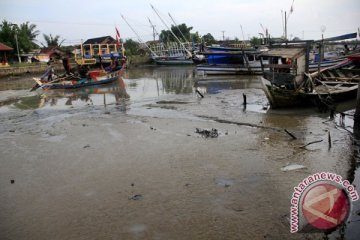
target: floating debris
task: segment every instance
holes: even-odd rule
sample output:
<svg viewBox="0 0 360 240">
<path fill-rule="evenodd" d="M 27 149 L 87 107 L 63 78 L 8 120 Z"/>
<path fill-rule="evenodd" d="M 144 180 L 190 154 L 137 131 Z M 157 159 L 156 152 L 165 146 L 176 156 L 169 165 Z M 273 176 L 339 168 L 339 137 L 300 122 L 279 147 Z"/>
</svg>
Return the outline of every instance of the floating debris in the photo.
<svg viewBox="0 0 360 240">
<path fill-rule="evenodd" d="M 214 180 L 216 184 L 217 185 L 222 187 L 227 188 L 233 185 L 234 185 L 235 181 L 234 179 L 233 179 L 218 178 L 214 179 Z"/>
<path fill-rule="evenodd" d="M 196 90 L 196 93 L 202 98 L 204 98 L 204 95 L 198 90 Z"/>
<path fill-rule="evenodd" d="M 129 200 L 138 200 L 142 199 L 142 195 L 141 194 L 137 194 L 129 198 Z"/>
<path fill-rule="evenodd" d="M 84 148 L 89 148 L 91 146 L 88 144 L 83 147 Z"/>
<path fill-rule="evenodd" d="M 190 102 L 180 101 L 170 101 L 162 100 L 155 103 L 160 104 L 187 104 Z"/>
<path fill-rule="evenodd" d="M 215 138 L 219 136 L 218 130 L 213 128 L 211 130 L 196 128 L 196 132 L 194 133 L 197 133 L 201 135 L 206 138 Z"/>
<path fill-rule="evenodd" d="M 10 179 L 11 184 L 14 184 L 15 182 L 16 181 L 12 179 L 11 181 Z"/>
<path fill-rule="evenodd" d="M 292 139 L 296 140 L 297 139 L 294 134 L 293 134 L 286 129 L 283 130 L 288 134 L 288 135 L 292 137 Z"/>
<path fill-rule="evenodd" d="M 317 141 L 313 141 L 304 145 L 299 147 L 300 148 L 304 148 L 309 145 L 316 143 L 322 142 L 324 140 L 315 140 Z"/>
<path fill-rule="evenodd" d="M 291 164 L 286 166 L 282 168 L 281 167 L 281 171 L 290 171 L 295 170 L 307 168 L 305 166 L 297 164 Z"/>
</svg>

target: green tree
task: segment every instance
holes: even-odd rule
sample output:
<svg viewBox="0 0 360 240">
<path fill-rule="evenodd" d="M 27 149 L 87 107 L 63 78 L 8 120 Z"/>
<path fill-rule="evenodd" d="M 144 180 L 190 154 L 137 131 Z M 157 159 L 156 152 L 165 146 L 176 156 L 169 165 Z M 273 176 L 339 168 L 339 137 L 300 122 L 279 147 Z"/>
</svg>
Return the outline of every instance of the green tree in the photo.
<svg viewBox="0 0 360 240">
<path fill-rule="evenodd" d="M 171 26 L 171 30 L 162 30 L 159 37 L 161 41 L 165 43 L 177 41 L 175 37 L 173 36 L 171 32 L 172 31 L 177 38 L 183 42 L 186 42 L 191 41 L 191 35 L 190 31 L 194 28 L 192 27 L 187 27 L 185 23 L 176 26 L 174 25 Z"/>
<path fill-rule="evenodd" d="M 43 34 L 44 39 L 46 43 L 47 47 L 60 47 L 61 45 L 65 40 L 66 39 L 64 39 L 60 41 L 60 37 L 59 35 L 53 36 L 51 35 L 53 34 L 47 35 L 48 34 Z"/>
<path fill-rule="evenodd" d="M 18 35 L 19 47 L 22 52 L 29 52 L 33 49 L 37 47 L 37 44 L 34 43 L 35 39 L 39 34 L 39 32 L 40 31 L 36 30 L 36 25 L 25 22 L 27 23 L 22 23 L 17 30 Z"/>
<path fill-rule="evenodd" d="M 250 40 L 251 45 L 254 46 L 261 45 L 262 41 L 261 39 L 256 37 L 252 37 Z"/>
<path fill-rule="evenodd" d="M 5 20 L 3 20 L 3 21 L 0 25 L 0 42 L 1 42 L 15 49 L 16 48 L 15 37 L 15 31 L 14 24 Z"/>
<path fill-rule="evenodd" d="M 131 39 L 128 39 L 124 42 L 125 54 L 127 56 L 135 55 L 139 53 L 140 45 L 139 43 Z"/>
<path fill-rule="evenodd" d="M 201 37 L 199 33 L 197 32 L 193 33 L 191 33 L 191 40 L 195 42 L 196 43 L 200 43 L 201 41 Z"/>
<path fill-rule="evenodd" d="M 203 41 L 208 45 L 210 45 L 216 43 L 216 41 L 214 37 L 209 33 L 208 33 L 202 37 Z"/>
<path fill-rule="evenodd" d="M 19 49 L 20 50 L 18 51 L 27 53 L 37 46 L 34 42 L 36 37 L 39 33 L 39 32 L 40 31 L 36 30 L 36 25 L 32 24 L 28 22 L 20 24 L 21 25 L 14 24 L 5 20 L 3 20 L 3 21 L 0 25 L 0 42 L 1 42 L 15 49 L 16 49 L 16 36 L 18 40 Z"/>
</svg>

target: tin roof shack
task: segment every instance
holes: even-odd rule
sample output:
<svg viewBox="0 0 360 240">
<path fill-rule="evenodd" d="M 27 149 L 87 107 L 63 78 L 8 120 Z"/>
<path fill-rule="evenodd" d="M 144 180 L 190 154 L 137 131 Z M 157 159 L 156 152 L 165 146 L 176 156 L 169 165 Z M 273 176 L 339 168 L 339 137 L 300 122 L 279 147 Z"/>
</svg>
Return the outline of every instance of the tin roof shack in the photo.
<svg viewBox="0 0 360 240">
<path fill-rule="evenodd" d="M 47 62 L 50 60 L 61 59 L 61 57 L 63 54 L 63 53 L 59 47 L 49 47 L 45 48 L 42 48 L 40 52 L 35 58 L 41 62 Z"/>
<path fill-rule="evenodd" d="M 2 43 L 0 43 L 0 67 L 5 67 L 9 66 L 7 59 L 7 54 L 9 54 L 12 50 L 13 52 L 13 48 L 10 47 Z"/>
</svg>

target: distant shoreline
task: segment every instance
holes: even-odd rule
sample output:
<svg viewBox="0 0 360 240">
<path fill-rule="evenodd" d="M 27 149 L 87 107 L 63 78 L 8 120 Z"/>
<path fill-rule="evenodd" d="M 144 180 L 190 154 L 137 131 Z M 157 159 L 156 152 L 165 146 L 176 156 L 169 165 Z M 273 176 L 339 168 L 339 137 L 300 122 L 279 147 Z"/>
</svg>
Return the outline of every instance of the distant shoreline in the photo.
<svg viewBox="0 0 360 240">
<path fill-rule="evenodd" d="M 17 76 L 32 73 L 43 73 L 46 69 L 48 64 L 44 63 L 33 63 L 26 66 L 16 66 L 0 67 L 0 78 L 6 77 L 9 76 Z M 148 56 L 139 56 L 135 55 L 137 56 L 129 56 L 127 59 L 127 65 L 128 67 L 132 67 L 140 65 L 149 64 L 150 60 Z M 55 71 L 65 71 L 61 62 L 53 64 Z M 72 67 L 76 67 L 76 63 L 71 63 Z"/>
</svg>

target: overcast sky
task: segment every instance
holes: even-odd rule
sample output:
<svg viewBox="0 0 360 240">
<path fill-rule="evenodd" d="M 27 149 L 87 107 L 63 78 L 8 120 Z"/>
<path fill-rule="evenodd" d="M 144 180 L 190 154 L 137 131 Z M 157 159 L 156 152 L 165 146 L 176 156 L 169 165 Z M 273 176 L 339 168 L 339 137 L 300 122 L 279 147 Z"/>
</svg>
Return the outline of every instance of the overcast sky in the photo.
<svg viewBox="0 0 360 240">
<path fill-rule="evenodd" d="M 152 29 L 147 19 L 148 16 L 156 27 L 158 32 L 166 28 L 150 7 L 150 2 L 159 11 L 164 20 L 171 24 L 168 13 L 172 15 L 178 25 L 182 23 L 193 27 L 192 32 L 199 32 L 200 36 L 210 33 L 217 39 L 223 39 L 223 30 L 225 38 L 233 39 L 236 37 L 240 39 L 256 36 L 263 32 L 261 25 L 268 30 L 272 36 L 279 37 L 283 34 L 282 11 L 289 13 L 293 0 L 176 0 L 85 0 L 0 0 L 0 21 L 5 20 L 15 23 L 29 22 L 37 25 L 37 29 L 41 32 L 37 41 L 44 42 L 42 34 L 60 35 L 62 39 L 66 39 L 65 44 L 77 44 L 89 38 L 111 35 L 115 38 L 115 26 L 118 28 L 123 39 L 131 38 L 137 40 L 136 36 L 121 18 L 121 13 L 144 40 L 152 40 Z M 360 26 L 360 0 L 294 0 L 293 12 L 288 19 L 288 36 L 310 39 L 321 39 L 321 26 L 325 26 L 324 38 L 357 31 Z"/>
</svg>

